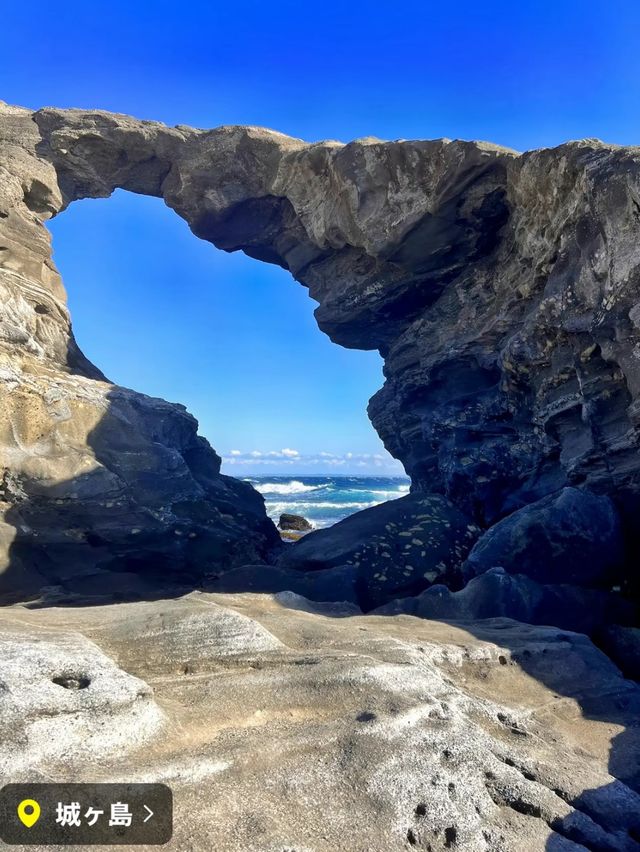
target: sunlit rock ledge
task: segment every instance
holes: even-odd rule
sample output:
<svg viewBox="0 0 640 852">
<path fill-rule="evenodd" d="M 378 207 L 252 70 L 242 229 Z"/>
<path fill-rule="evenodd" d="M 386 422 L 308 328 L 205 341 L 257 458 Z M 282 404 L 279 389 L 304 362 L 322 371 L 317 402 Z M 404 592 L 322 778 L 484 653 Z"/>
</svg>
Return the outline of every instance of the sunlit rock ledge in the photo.
<svg viewBox="0 0 640 852">
<path fill-rule="evenodd" d="M 295 596 L 191 594 L 181 599 L 95 607 L 27 609 L 17 606 L 0 609 L 0 707 L 2 775 L 12 780 L 161 781 L 173 787 L 176 820 L 171 850 L 261 851 L 286 849 L 342 852 L 417 849 L 446 850 L 636 850 L 640 841 L 640 797 L 638 793 L 640 688 L 623 677 L 585 636 L 548 627 L 532 627 L 505 619 L 450 624 L 408 617 L 346 615 L 339 606 L 315 605 Z"/>
</svg>

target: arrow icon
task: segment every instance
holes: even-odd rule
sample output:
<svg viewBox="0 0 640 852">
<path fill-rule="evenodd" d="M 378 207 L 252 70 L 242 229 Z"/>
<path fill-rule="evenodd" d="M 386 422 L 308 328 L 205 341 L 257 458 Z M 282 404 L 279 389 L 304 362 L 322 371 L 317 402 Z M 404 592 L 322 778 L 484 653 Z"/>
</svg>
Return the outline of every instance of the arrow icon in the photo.
<svg viewBox="0 0 640 852">
<path fill-rule="evenodd" d="M 146 823 L 154 814 L 154 812 L 148 807 L 149 806 L 143 805 L 144 809 L 148 811 L 148 815 L 143 819 L 143 823 Z"/>
</svg>

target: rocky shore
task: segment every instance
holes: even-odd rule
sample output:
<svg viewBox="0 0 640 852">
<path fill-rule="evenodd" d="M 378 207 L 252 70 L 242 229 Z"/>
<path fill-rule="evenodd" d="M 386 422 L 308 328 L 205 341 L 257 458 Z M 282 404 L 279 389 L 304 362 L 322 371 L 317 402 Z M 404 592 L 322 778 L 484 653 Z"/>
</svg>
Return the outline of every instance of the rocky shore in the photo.
<svg viewBox="0 0 640 852">
<path fill-rule="evenodd" d="M 640 150 L 588 140 L 521 154 L 485 143 L 444 140 L 308 144 L 259 127 L 175 128 L 106 112 L 11 107 L 0 103 L 0 604 L 0 760 L 5 778 L 168 779 L 180 805 L 173 849 L 263 850 L 615 850 L 640 849 L 638 686 L 640 659 L 638 555 L 640 339 Z M 161 197 L 202 240 L 288 269 L 318 303 L 317 323 L 338 345 L 381 351 L 386 382 L 368 406 L 372 423 L 412 479 L 411 494 L 361 512 L 285 545 L 253 486 L 220 474 L 220 459 L 184 408 L 113 384 L 78 350 L 45 223 L 78 199 L 109 196 L 116 188 Z"/>
</svg>

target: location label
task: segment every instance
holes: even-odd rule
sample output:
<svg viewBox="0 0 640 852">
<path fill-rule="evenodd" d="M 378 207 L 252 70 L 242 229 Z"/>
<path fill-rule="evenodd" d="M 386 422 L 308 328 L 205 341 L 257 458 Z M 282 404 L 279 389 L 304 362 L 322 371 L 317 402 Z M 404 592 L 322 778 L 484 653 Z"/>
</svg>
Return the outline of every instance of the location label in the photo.
<svg viewBox="0 0 640 852">
<path fill-rule="evenodd" d="M 25 799 L 17 806 L 17 813 L 20 820 L 27 828 L 33 827 L 38 820 L 41 812 L 40 806 L 37 801 L 30 799 Z"/>
<path fill-rule="evenodd" d="M 173 822 L 173 797 L 171 789 L 163 784 L 132 783 L 128 784 L 32 783 L 6 784 L 0 791 L 0 844 L 41 847 L 52 845 L 84 848 L 93 845 L 141 845 L 148 846 L 166 844 L 172 838 Z"/>
</svg>

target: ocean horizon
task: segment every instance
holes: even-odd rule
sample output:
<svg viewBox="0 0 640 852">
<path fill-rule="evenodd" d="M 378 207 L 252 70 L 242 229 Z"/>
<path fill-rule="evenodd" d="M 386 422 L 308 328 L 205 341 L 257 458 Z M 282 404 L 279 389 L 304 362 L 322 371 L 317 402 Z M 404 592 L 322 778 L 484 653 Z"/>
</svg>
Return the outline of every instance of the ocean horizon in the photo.
<svg viewBox="0 0 640 852">
<path fill-rule="evenodd" d="M 288 475 L 257 475 L 244 477 L 245 481 L 250 482 L 264 497 L 268 514 L 276 524 L 282 512 L 304 516 L 315 528 L 328 527 L 356 512 L 389 500 L 400 498 L 409 493 L 410 481 L 408 477 L 402 476 L 313 475 L 292 474 Z"/>
</svg>

